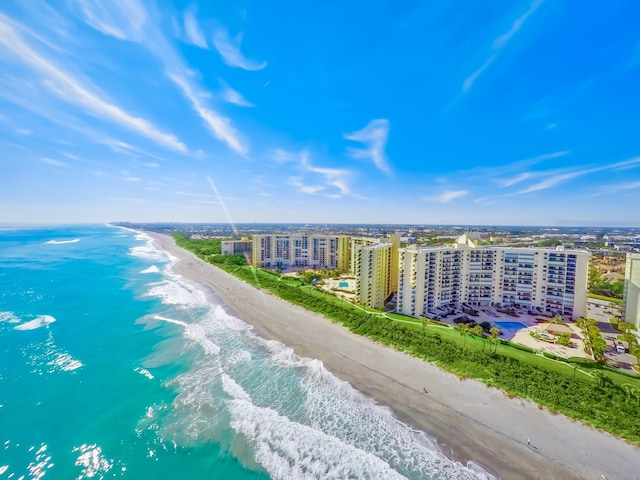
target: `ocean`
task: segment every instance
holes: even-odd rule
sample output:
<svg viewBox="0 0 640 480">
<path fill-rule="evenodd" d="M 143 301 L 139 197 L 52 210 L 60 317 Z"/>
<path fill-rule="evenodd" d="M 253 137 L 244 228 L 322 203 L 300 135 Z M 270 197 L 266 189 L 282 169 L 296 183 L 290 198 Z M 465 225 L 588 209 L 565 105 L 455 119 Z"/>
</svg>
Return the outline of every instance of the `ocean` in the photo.
<svg viewBox="0 0 640 480">
<path fill-rule="evenodd" d="M 107 225 L 25 228 L 0 228 L 0 478 L 15 479 L 282 479 L 479 479 L 491 478 L 472 462 L 467 467 L 444 457 L 433 440 L 395 419 L 391 412 L 329 373 L 318 360 L 297 357 L 288 346 L 256 336 L 252 328 L 212 295 L 170 271 L 175 259 L 157 248 L 146 235 Z"/>
</svg>

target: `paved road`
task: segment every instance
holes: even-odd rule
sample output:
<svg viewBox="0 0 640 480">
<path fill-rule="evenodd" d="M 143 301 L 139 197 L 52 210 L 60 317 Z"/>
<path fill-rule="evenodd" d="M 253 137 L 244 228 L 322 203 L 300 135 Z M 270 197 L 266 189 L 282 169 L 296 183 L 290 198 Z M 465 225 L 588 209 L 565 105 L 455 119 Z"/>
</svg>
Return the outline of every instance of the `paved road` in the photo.
<svg viewBox="0 0 640 480">
<path fill-rule="evenodd" d="M 609 318 L 616 316 L 617 310 L 611 307 L 615 304 L 601 300 L 589 298 L 587 302 L 586 312 L 587 318 L 592 318 L 596 320 L 609 349 L 605 354 L 605 356 L 609 365 L 631 371 L 631 364 L 636 362 L 636 358 L 628 353 L 619 353 L 616 351 L 615 344 L 620 342 L 616 337 L 621 333 L 614 329 L 609 322 Z"/>
</svg>

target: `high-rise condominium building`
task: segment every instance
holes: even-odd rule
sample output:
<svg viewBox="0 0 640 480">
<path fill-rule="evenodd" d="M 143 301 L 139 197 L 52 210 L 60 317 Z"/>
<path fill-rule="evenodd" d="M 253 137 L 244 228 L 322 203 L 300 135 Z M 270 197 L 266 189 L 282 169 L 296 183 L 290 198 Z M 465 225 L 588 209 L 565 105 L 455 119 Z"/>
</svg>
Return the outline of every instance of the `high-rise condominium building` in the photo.
<svg viewBox="0 0 640 480">
<path fill-rule="evenodd" d="M 344 270 L 348 269 L 348 237 L 333 235 L 281 234 L 268 234 L 264 235 L 253 235 L 252 262 L 255 267 L 262 268 L 279 268 L 284 270 L 292 268 L 324 268 Z"/>
<path fill-rule="evenodd" d="M 374 308 L 384 305 L 384 301 L 391 295 L 392 289 L 394 245 L 391 243 L 377 243 L 373 245 L 366 245 L 360 244 L 355 246 L 354 257 L 356 284 L 356 303 Z"/>
<path fill-rule="evenodd" d="M 576 250 L 490 246 L 476 246 L 470 236 L 464 235 L 453 246 L 441 247 L 405 248 L 399 251 L 399 277 L 397 307 L 398 312 L 415 317 L 437 315 L 441 309 L 459 308 L 464 305 L 483 307 L 494 306 L 515 307 L 562 315 L 567 318 L 577 318 L 584 315 L 587 291 L 589 252 Z"/>
<path fill-rule="evenodd" d="M 624 318 L 625 322 L 635 325 L 636 329 L 640 329 L 640 254 L 631 253 L 626 255 L 625 283 L 624 294 Z"/>
</svg>

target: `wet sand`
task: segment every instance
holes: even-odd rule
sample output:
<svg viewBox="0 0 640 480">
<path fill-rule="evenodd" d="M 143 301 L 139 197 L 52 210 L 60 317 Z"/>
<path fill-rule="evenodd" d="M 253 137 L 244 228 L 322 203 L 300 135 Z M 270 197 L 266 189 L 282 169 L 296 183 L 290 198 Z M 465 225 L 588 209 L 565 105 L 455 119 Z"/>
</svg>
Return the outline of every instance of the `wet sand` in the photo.
<svg viewBox="0 0 640 480">
<path fill-rule="evenodd" d="M 259 290 L 176 246 L 172 237 L 155 233 L 145 232 L 163 249 L 179 259 L 173 271 L 189 280 L 210 286 L 225 303 L 241 318 L 253 326 L 260 336 L 282 342 L 292 348 L 298 356 L 320 359 L 327 369 L 379 403 L 390 407 L 398 419 L 428 434 L 436 440 L 444 454 L 464 464 L 471 460 L 502 479 L 601 479 L 604 474 L 608 480 L 640 478 L 640 449 L 610 435 L 559 415 L 554 415 L 525 400 L 509 398 L 500 391 L 473 380 L 463 380 L 428 363 L 359 336 L 321 316 Z"/>
</svg>

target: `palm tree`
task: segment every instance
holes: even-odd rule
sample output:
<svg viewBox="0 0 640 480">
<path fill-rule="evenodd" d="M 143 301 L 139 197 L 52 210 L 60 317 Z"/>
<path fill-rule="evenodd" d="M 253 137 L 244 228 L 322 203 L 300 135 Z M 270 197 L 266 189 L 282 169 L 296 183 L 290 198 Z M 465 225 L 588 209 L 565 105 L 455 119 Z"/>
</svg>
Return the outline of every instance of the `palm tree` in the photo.
<svg viewBox="0 0 640 480">
<path fill-rule="evenodd" d="M 500 331 L 499 329 L 495 327 L 490 327 L 489 332 L 492 338 L 495 343 L 495 346 L 494 353 L 497 352 L 498 340 L 498 336 L 500 335 Z"/>
<path fill-rule="evenodd" d="M 458 328 L 462 335 L 464 340 L 463 343 L 463 350 L 465 349 L 466 345 L 466 338 L 468 334 L 470 329 L 469 325 L 465 323 L 461 323 L 455 328 Z"/>
</svg>

